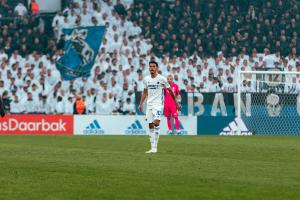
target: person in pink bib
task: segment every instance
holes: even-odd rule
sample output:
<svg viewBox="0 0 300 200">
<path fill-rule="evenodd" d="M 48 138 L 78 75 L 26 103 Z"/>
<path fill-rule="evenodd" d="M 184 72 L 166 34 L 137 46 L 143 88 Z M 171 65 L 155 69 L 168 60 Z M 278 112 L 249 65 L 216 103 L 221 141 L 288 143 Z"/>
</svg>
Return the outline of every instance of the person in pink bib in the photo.
<svg viewBox="0 0 300 200">
<path fill-rule="evenodd" d="M 180 127 L 180 123 L 178 117 L 178 110 L 176 106 L 176 102 L 173 99 L 169 91 L 165 88 L 164 91 L 165 95 L 164 108 L 164 114 L 167 118 L 168 132 L 168 134 L 172 134 L 173 133 L 172 128 L 172 124 L 171 117 L 174 119 L 175 123 L 175 127 L 176 131 L 175 134 L 178 134 Z M 179 88 L 177 84 L 173 83 L 173 79 L 172 75 L 168 75 L 167 80 L 169 84 L 171 89 L 175 95 L 176 99 L 179 101 L 181 98 Z"/>
</svg>

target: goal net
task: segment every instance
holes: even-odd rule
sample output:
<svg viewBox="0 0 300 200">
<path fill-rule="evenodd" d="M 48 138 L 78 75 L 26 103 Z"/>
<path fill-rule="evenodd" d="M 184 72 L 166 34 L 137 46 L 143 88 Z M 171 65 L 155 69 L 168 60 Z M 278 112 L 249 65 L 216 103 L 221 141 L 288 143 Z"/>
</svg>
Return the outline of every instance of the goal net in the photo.
<svg viewBox="0 0 300 200">
<path fill-rule="evenodd" d="M 237 118 L 238 134 L 244 134 L 241 128 L 245 126 L 248 133 L 260 135 L 300 135 L 300 72 L 288 72 L 272 69 L 268 71 L 240 71 L 237 79 Z"/>
</svg>

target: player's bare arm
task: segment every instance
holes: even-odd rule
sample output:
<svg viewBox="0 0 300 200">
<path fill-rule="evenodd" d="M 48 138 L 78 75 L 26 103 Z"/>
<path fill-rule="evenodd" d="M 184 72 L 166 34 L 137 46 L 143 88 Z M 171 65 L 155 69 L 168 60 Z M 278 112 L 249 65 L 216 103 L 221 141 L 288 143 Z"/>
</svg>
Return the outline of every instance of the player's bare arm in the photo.
<svg viewBox="0 0 300 200">
<path fill-rule="evenodd" d="M 142 112 L 142 107 L 145 100 L 148 95 L 148 90 L 146 89 L 144 89 L 141 99 L 139 104 L 138 111 L 141 112 Z"/>
<path fill-rule="evenodd" d="M 181 110 L 181 105 L 179 104 L 175 95 L 171 88 L 167 88 L 174 101 L 176 104 L 176 106 L 177 110 Z"/>
</svg>

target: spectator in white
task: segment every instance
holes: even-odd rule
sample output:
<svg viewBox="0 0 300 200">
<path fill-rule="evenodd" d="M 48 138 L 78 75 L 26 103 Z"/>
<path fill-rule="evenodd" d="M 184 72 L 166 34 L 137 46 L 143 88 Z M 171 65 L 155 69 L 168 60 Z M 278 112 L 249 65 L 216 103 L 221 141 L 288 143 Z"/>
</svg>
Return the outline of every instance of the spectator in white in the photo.
<svg viewBox="0 0 300 200">
<path fill-rule="evenodd" d="M 29 82 L 31 83 L 34 84 L 32 83 L 37 83 L 37 79 L 36 81 L 34 74 L 31 69 L 28 69 L 27 73 L 25 77 L 26 82 L 27 81 L 31 81 Z"/>
<path fill-rule="evenodd" d="M 27 94 L 27 98 L 24 98 L 24 101 L 21 103 L 23 104 L 25 108 L 25 112 L 28 113 L 36 113 L 38 104 L 37 101 L 34 100 L 32 95 L 29 91 Z"/>
<path fill-rule="evenodd" d="M 242 92 L 249 92 L 249 89 L 247 84 L 247 80 L 243 80 L 242 84 L 241 85 L 241 89 L 240 87 L 241 91 Z"/>
<path fill-rule="evenodd" d="M 124 60 L 121 64 L 124 64 L 122 65 L 128 64 L 128 61 L 129 57 L 131 57 L 132 46 L 131 48 L 128 44 L 128 41 L 125 37 L 122 42 L 122 43 L 121 47 L 119 51 L 121 56 L 122 56 L 122 59 L 120 60 Z M 126 58 L 127 60 L 125 60 Z"/>
<path fill-rule="evenodd" d="M 286 75 L 285 78 L 285 82 L 288 83 L 292 83 L 293 81 L 292 82 L 293 76 L 294 75 Z M 295 71 L 294 70 L 292 65 L 288 65 L 285 69 L 285 71 L 291 72 Z"/>
<path fill-rule="evenodd" d="M 111 15 L 111 12 L 113 8 L 112 2 L 110 1 L 99 1 L 100 5 L 103 10 L 104 13 L 109 13 L 107 14 Z"/>
<path fill-rule="evenodd" d="M 112 39 L 113 38 L 115 34 L 120 35 L 122 35 L 120 31 L 116 25 L 114 24 L 110 26 L 109 26 L 108 30 L 107 33 L 108 31 L 107 35 L 108 39 Z"/>
<path fill-rule="evenodd" d="M 129 67 L 128 67 L 124 69 L 123 74 L 125 80 L 126 77 L 126 81 L 127 80 L 129 85 L 133 85 L 135 76 L 137 75 L 132 73 L 131 72 L 131 71 Z"/>
<path fill-rule="evenodd" d="M 270 54 L 269 51 L 269 49 L 265 49 L 265 55 L 263 59 L 264 65 L 266 68 L 273 68 L 274 66 L 275 60 L 276 62 L 276 58 L 275 56 Z"/>
<path fill-rule="evenodd" d="M 112 107 L 109 101 L 107 101 L 107 93 L 104 93 L 101 100 L 97 99 L 96 100 L 96 114 L 107 115 L 111 114 L 112 112 Z"/>
<path fill-rule="evenodd" d="M 73 28 L 71 27 L 75 25 L 71 23 L 74 22 L 69 20 L 71 19 L 69 19 L 67 14 L 64 14 L 63 17 L 63 21 L 60 28 L 62 28 L 60 30 L 61 32 L 63 28 Z"/>
<path fill-rule="evenodd" d="M 204 81 L 202 81 L 203 85 L 203 92 L 209 92 L 209 89 L 210 83 L 207 78 L 207 76 L 203 76 L 202 80 Z"/>
<path fill-rule="evenodd" d="M 251 70 L 251 66 L 249 65 L 248 60 L 245 59 L 244 61 L 243 59 L 242 68 L 243 66 L 246 71 L 250 71 Z M 274 58 L 274 57 L 273 56 L 273 58 Z M 273 65 L 273 67 L 274 67 L 274 66 Z"/>
<path fill-rule="evenodd" d="M 42 104 L 41 103 L 43 100 L 43 95 L 40 93 L 38 96 L 37 104 L 36 113 L 45 114 L 45 112 L 41 106 Z"/>
<path fill-rule="evenodd" d="M 8 55 L 5 53 L 4 49 L 0 48 L 0 62 L 4 61 L 3 60 L 3 59 L 7 60 L 8 59 Z"/>
<path fill-rule="evenodd" d="M 182 86 L 179 88 L 181 88 L 187 92 L 191 92 L 192 88 L 191 89 L 191 85 L 189 85 L 189 83 L 187 79 L 184 79 L 183 82 Z"/>
<path fill-rule="evenodd" d="M 138 71 L 138 76 L 136 80 L 135 81 L 135 91 L 140 92 L 142 92 L 144 88 L 143 81 L 143 75 L 141 71 L 139 69 Z"/>
<path fill-rule="evenodd" d="M 114 34 L 113 39 L 110 44 L 111 45 L 111 49 L 114 50 L 120 50 L 121 46 L 122 46 L 122 42 L 120 38 L 119 40 L 119 35 L 118 34 Z"/>
<path fill-rule="evenodd" d="M 93 75 L 91 75 L 94 79 L 92 80 L 93 84 L 95 82 L 97 82 L 97 76 L 100 75 L 101 71 L 100 66 L 93 65 L 95 66 L 93 69 L 91 74 Z M 97 59 L 94 61 L 97 62 Z"/>
<path fill-rule="evenodd" d="M 223 83 L 227 81 L 227 79 L 224 73 L 224 72 L 223 68 L 218 68 L 217 76 L 219 80 Z"/>
<path fill-rule="evenodd" d="M 73 0 L 74 6 L 74 7 L 78 7 L 79 9 L 82 8 L 83 4 L 83 0 Z"/>
<path fill-rule="evenodd" d="M 123 85 L 122 93 L 122 97 L 121 98 L 122 102 L 126 102 L 124 101 L 128 98 L 131 98 L 132 103 L 134 100 L 134 89 L 132 85 L 129 85 L 127 81 L 125 81 Z"/>
<path fill-rule="evenodd" d="M 60 96 L 58 96 L 57 99 L 57 103 L 55 107 L 55 112 L 58 114 L 62 114 L 66 111 L 64 109 L 64 105 L 63 98 Z"/>
<path fill-rule="evenodd" d="M 63 23 L 64 18 L 63 17 L 62 12 L 58 12 L 53 19 L 52 24 L 53 29 L 54 33 L 55 36 L 58 41 L 60 39 L 60 35 L 59 34 L 60 28 Z"/>
<path fill-rule="evenodd" d="M 127 36 L 127 32 L 126 21 L 125 19 L 121 19 L 120 23 L 118 27 L 119 31 L 120 31 L 121 35 L 126 36 Z"/>
<path fill-rule="evenodd" d="M 295 77 L 292 77 L 292 83 L 286 83 L 285 86 L 285 93 L 292 94 L 298 94 L 300 91 L 300 83 L 298 82 L 297 81 L 297 77 L 293 76 Z"/>
<path fill-rule="evenodd" d="M 74 27 L 77 19 L 77 14 L 76 14 L 74 9 L 72 9 L 71 8 L 70 13 L 68 16 L 68 20 L 70 23 L 71 27 Z"/>
<path fill-rule="evenodd" d="M 72 96 L 68 97 L 67 101 L 65 101 L 64 106 L 64 110 L 65 114 L 73 114 L 74 112 L 73 107 L 74 109 L 74 102 L 72 97 L 70 97 Z"/>
<path fill-rule="evenodd" d="M 19 96 L 17 93 L 19 93 L 18 88 L 19 87 L 14 86 L 11 90 L 9 94 L 10 97 L 16 96 L 20 97 Z M 12 99 L 13 101 L 13 98 Z M 20 99 L 21 98 L 19 98 L 19 99 Z"/>
<path fill-rule="evenodd" d="M 91 26 L 99 26 L 98 20 L 93 16 L 91 18 Z"/>
<path fill-rule="evenodd" d="M 50 93 L 50 88 L 48 84 L 46 83 L 44 78 L 41 78 L 39 81 L 39 86 L 40 92 L 44 95 L 48 95 L 49 91 Z"/>
<path fill-rule="evenodd" d="M 0 95 L 2 95 L 2 93 L 6 90 L 5 85 L 3 80 L 0 80 Z"/>
<path fill-rule="evenodd" d="M 56 21 L 58 22 L 57 27 L 57 40 L 59 40 L 60 39 L 62 34 L 63 34 L 62 30 L 65 28 L 72 28 L 72 25 L 70 21 L 69 20 L 67 15 L 64 15 L 63 18 L 62 22 L 61 20 Z"/>
<path fill-rule="evenodd" d="M 232 76 L 231 72 L 229 68 L 228 67 L 225 71 L 225 77 L 228 77 L 226 78 L 231 77 L 232 77 Z"/>
<path fill-rule="evenodd" d="M 142 39 L 140 41 L 140 45 L 141 53 L 142 55 L 146 55 L 150 50 L 151 52 L 152 46 L 151 42 L 150 40 L 146 40 Z"/>
<path fill-rule="evenodd" d="M 69 3 L 65 9 L 64 8 L 63 13 L 65 13 L 69 15 L 71 14 L 71 10 L 73 10 L 73 4 L 71 3 Z"/>
<path fill-rule="evenodd" d="M 122 112 L 121 107 L 122 102 L 121 100 L 114 97 L 112 93 L 109 93 L 108 100 L 108 101 L 111 105 L 112 113 L 116 113 L 120 112 L 120 113 Z"/>
<path fill-rule="evenodd" d="M 136 36 L 140 34 L 141 34 L 142 30 L 141 29 L 137 24 L 135 20 L 133 23 L 133 26 L 128 30 L 128 34 L 126 35 L 131 36 Z"/>
<path fill-rule="evenodd" d="M 15 99 L 10 103 L 10 111 L 13 115 L 14 114 L 24 113 L 25 109 L 23 105 L 19 102 L 19 99 L 17 95 L 16 94 L 13 98 Z"/>
<path fill-rule="evenodd" d="M 23 59 L 19 54 L 18 50 L 15 50 L 13 54 L 11 56 L 9 60 L 10 66 L 16 63 L 16 62 L 20 62 L 18 63 L 22 62 Z"/>
<path fill-rule="evenodd" d="M 125 7 L 127 10 L 129 9 L 134 2 L 134 0 L 121 0 L 121 2 Z"/>
<path fill-rule="evenodd" d="M 74 89 L 78 91 L 82 88 L 84 87 L 84 82 L 86 81 L 83 81 L 87 78 L 77 78 L 76 80 L 75 78 L 74 85 Z"/>
<path fill-rule="evenodd" d="M 87 96 L 85 98 L 85 102 L 87 114 L 90 114 L 95 112 L 95 108 L 94 104 L 96 97 L 96 93 L 94 88 L 91 88 L 91 89 L 87 91 Z"/>
<path fill-rule="evenodd" d="M 135 113 L 135 107 L 134 103 L 132 103 L 130 98 L 127 98 L 123 105 L 122 111 L 123 109 L 123 114 L 127 115 L 125 114 L 134 115 Z"/>
<path fill-rule="evenodd" d="M 15 85 L 18 87 L 24 86 L 23 85 L 24 82 L 21 70 L 18 70 L 18 71 L 15 77 Z M 20 67 L 19 69 L 21 69 Z"/>
<path fill-rule="evenodd" d="M 21 17 L 27 15 L 28 11 L 26 7 L 25 7 L 23 3 L 19 2 L 17 6 L 15 7 L 14 11 L 16 15 Z"/>
<path fill-rule="evenodd" d="M 51 86 L 54 86 L 52 85 L 56 84 L 60 77 L 61 76 L 57 73 L 55 72 L 54 74 L 53 71 L 50 69 L 47 70 L 46 78 L 46 82 Z"/>
<path fill-rule="evenodd" d="M 95 19 L 98 19 L 98 23 L 100 23 L 97 25 L 104 26 L 105 24 L 106 23 L 102 20 L 101 19 L 103 14 L 101 8 L 102 7 L 98 4 L 95 5 L 97 5 L 96 8 L 95 10 L 94 8 L 93 17 L 95 17 Z"/>
<path fill-rule="evenodd" d="M 241 91 L 244 92 L 254 92 L 255 91 L 255 87 L 254 84 L 251 83 L 251 81 L 245 80 L 243 80 L 241 87 Z"/>
<path fill-rule="evenodd" d="M 222 88 L 222 90 L 223 92 L 232 93 L 236 91 L 236 87 L 234 83 L 233 84 L 233 79 L 232 77 L 228 77 L 227 80 L 227 82 L 224 82 Z"/>
<path fill-rule="evenodd" d="M 108 18 L 109 14 L 104 12 L 102 13 L 102 17 L 100 18 L 100 22 L 101 20 L 103 24 L 104 23 L 105 26 L 109 27 L 109 16 Z"/>
<path fill-rule="evenodd" d="M 209 87 L 209 92 L 220 92 L 221 88 L 220 87 L 219 81 L 217 77 L 214 77 L 212 80 L 212 82 L 210 86 Z"/>
<path fill-rule="evenodd" d="M 102 41 L 101 48 L 102 50 L 103 48 L 105 52 L 109 53 L 113 52 L 112 46 L 110 44 L 106 38 L 105 36 Z M 106 59 L 106 63 L 105 61 L 106 65 L 108 63 Z M 108 67 L 103 68 L 105 69 Z M 110 58 L 106 58 L 108 59 Z"/>
<path fill-rule="evenodd" d="M 40 93 L 40 90 L 38 86 L 34 83 L 31 85 L 31 88 L 29 88 L 29 92 L 31 93 L 34 100 L 37 100 Z"/>
<path fill-rule="evenodd" d="M 20 104 L 21 103 L 27 102 L 26 101 L 27 95 L 27 91 L 26 87 L 20 86 L 22 87 L 20 87 L 16 90 L 15 90 L 16 92 L 12 94 L 18 96 Z"/>
<path fill-rule="evenodd" d="M 281 51 L 277 51 L 274 56 L 275 63 L 276 62 L 278 62 L 279 63 L 281 59 L 280 52 Z"/>
<path fill-rule="evenodd" d="M 197 66 L 197 70 L 195 76 L 194 75 L 195 81 L 195 85 L 198 86 L 199 86 L 201 81 L 202 81 L 202 76 L 203 78 L 201 67 L 199 66 Z"/>
<path fill-rule="evenodd" d="M 97 76 L 90 76 L 94 78 L 89 78 L 87 83 L 86 86 L 87 89 L 92 89 L 92 88 L 96 90 L 95 88 L 99 87 L 99 83 L 97 79 Z"/>
<path fill-rule="evenodd" d="M 115 97 L 120 98 L 122 93 L 122 89 L 118 83 L 116 82 L 115 77 L 112 77 L 111 80 L 109 87 L 109 89 L 114 96 Z"/>
<path fill-rule="evenodd" d="M 121 20 L 121 19 L 118 13 L 114 10 L 112 10 L 111 15 L 108 20 L 109 20 L 109 21 L 111 25 L 115 25 L 119 27 Z"/>
<path fill-rule="evenodd" d="M 47 114 L 51 113 L 51 108 L 49 107 L 54 105 L 50 105 L 47 100 L 47 96 L 45 94 L 44 97 L 41 93 L 39 96 L 38 108 L 38 112 L 41 113 Z"/>
<path fill-rule="evenodd" d="M 97 100 L 96 98 L 97 102 L 99 99 L 100 101 L 104 93 L 108 93 L 107 85 L 105 81 L 104 83 L 103 79 L 100 83 L 100 88 L 98 88 L 97 95 Z"/>
<path fill-rule="evenodd" d="M 88 13 L 86 8 L 83 8 L 81 15 L 80 14 L 81 19 L 81 23 L 85 25 L 83 26 L 90 26 L 92 25 L 91 21 L 92 23 L 91 19 L 91 15 Z"/>
</svg>

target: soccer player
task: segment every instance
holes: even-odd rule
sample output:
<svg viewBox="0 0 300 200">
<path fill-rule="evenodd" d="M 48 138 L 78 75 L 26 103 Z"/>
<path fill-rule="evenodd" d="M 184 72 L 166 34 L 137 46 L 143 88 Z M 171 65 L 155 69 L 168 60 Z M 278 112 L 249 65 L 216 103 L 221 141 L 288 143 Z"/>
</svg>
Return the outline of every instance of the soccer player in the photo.
<svg viewBox="0 0 300 200">
<path fill-rule="evenodd" d="M 179 133 L 180 125 L 178 117 L 178 111 L 176 106 L 176 102 L 173 99 L 168 89 L 164 88 L 165 92 L 164 111 L 164 115 L 167 117 L 168 133 L 169 134 L 173 133 L 172 132 L 172 128 L 171 115 L 175 122 L 175 127 L 176 131 L 175 135 Z M 177 84 L 173 83 L 173 79 L 172 75 L 169 75 L 167 78 L 168 84 L 169 84 L 171 89 L 175 95 L 176 99 L 179 101 L 181 97 L 180 98 L 180 93 L 179 88 Z"/>
<path fill-rule="evenodd" d="M 151 149 L 145 153 L 157 153 L 157 147 L 159 138 L 160 128 L 160 123 L 163 106 L 164 100 L 164 88 L 167 88 L 174 101 L 176 104 L 176 108 L 180 111 L 180 106 L 177 101 L 175 96 L 167 81 L 167 79 L 158 73 L 158 64 L 154 61 L 149 61 L 149 67 L 150 75 L 144 78 L 144 90 L 141 98 L 140 103 L 138 108 L 139 112 L 142 112 L 142 105 L 147 97 L 146 119 L 149 125 L 149 129 L 150 133 L 149 132 L 150 139 Z"/>
</svg>

